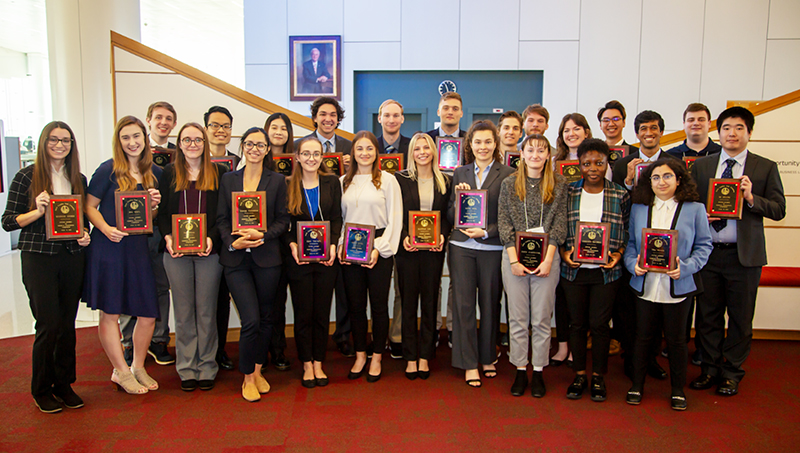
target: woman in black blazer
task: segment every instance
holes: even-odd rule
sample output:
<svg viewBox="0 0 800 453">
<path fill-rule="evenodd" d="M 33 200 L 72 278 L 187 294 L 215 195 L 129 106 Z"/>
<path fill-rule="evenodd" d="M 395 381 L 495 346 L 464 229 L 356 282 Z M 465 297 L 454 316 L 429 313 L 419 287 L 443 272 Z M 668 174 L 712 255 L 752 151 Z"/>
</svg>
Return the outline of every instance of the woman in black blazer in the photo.
<svg viewBox="0 0 800 453">
<path fill-rule="evenodd" d="M 492 378 L 496 377 L 496 318 L 499 314 L 502 291 L 501 270 L 501 261 L 503 246 L 500 241 L 498 229 L 498 202 L 502 181 L 515 171 L 511 168 L 502 164 L 498 143 L 498 134 L 494 124 L 489 121 L 476 121 L 467 132 L 465 151 L 467 165 L 457 168 L 453 177 L 453 191 L 448 209 L 448 220 L 455 226 L 455 189 L 487 189 L 486 228 L 455 229 L 450 237 L 449 254 L 450 275 L 453 282 L 455 301 L 454 308 L 452 365 L 467 371 L 464 378 L 471 387 L 481 387 L 478 364 L 482 364 L 484 377 Z M 478 336 L 476 313 L 476 290 L 478 297 L 482 329 Z"/>
<path fill-rule="evenodd" d="M 63 195 L 78 194 L 85 203 L 86 179 L 80 172 L 79 157 L 73 132 L 66 123 L 55 121 L 46 125 L 40 136 L 35 163 L 20 170 L 11 182 L 6 208 L 2 218 L 3 229 L 7 231 L 22 230 L 19 239 L 22 275 L 35 323 L 35 340 L 33 344 L 31 392 L 37 407 L 44 413 L 53 413 L 62 411 L 61 403 L 72 409 L 82 407 L 84 401 L 70 388 L 76 379 L 76 340 L 74 324 L 82 289 L 85 265 L 84 247 L 89 246 L 90 238 L 86 223 L 80 240 L 50 241 L 46 240 L 45 211 L 49 208 L 51 194 Z"/>
<path fill-rule="evenodd" d="M 220 262 L 224 267 L 224 273 L 241 319 L 239 370 L 245 375 L 242 391 L 243 398 L 252 402 L 260 400 L 260 395 L 268 392 L 270 387 L 260 371 L 267 358 L 268 343 L 271 333 L 269 317 L 275 298 L 281 271 L 282 260 L 279 250 L 279 238 L 287 231 L 289 220 L 286 204 L 286 184 L 283 176 L 270 170 L 265 159 L 268 147 L 266 130 L 253 126 L 242 135 L 240 149 L 247 165 L 241 170 L 225 173 L 222 177 L 218 207 L 217 224 L 221 239 Z M 266 202 L 267 232 L 250 229 L 232 231 L 232 193 L 241 191 L 266 191 Z"/>
<path fill-rule="evenodd" d="M 410 157 L 407 170 L 394 174 L 400 186 L 403 203 L 403 227 L 401 235 L 403 247 L 399 249 L 396 258 L 398 277 L 402 300 L 402 335 L 403 357 L 407 361 L 406 378 L 413 380 L 418 376 L 426 380 L 431 373 L 427 362 L 435 356 L 436 306 L 445 254 L 443 250 L 445 238 L 449 236 L 451 227 L 446 214 L 452 188 L 452 178 L 439 172 L 438 157 L 433 139 L 428 134 L 418 133 L 411 138 L 409 145 Z M 409 211 L 436 211 L 440 213 L 440 245 L 429 250 L 419 250 L 412 246 L 409 236 Z M 417 307 L 421 307 L 420 338 L 418 343 L 417 336 Z"/>
<path fill-rule="evenodd" d="M 158 183 L 162 201 L 158 216 L 158 226 L 164 237 L 168 254 L 163 255 L 164 266 L 172 293 L 175 327 L 176 355 L 176 369 L 181 380 L 181 389 L 185 391 L 208 390 L 214 387 L 214 381 L 219 368 L 215 359 L 218 345 L 216 323 L 217 299 L 222 269 L 219 263 L 219 233 L 216 227 L 216 218 L 220 181 L 225 169 L 211 161 L 208 138 L 203 127 L 196 123 L 186 123 L 179 132 L 175 162 L 166 165 Z M 181 234 L 173 231 L 172 218 L 173 214 L 204 214 L 207 239 L 201 250 L 185 255 L 176 249 L 176 235 Z"/>
<path fill-rule="evenodd" d="M 288 209 L 291 216 L 289 231 L 283 237 L 291 251 L 292 259 L 286 264 L 292 295 L 292 304 L 294 311 L 294 330 L 299 359 L 303 362 L 304 370 L 302 385 L 307 388 L 328 385 L 328 377 L 321 368 L 325 357 L 333 291 L 339 270 L 335 260 L 338 241 L 342 227 L 341 202 L 341 186 L 337 176 L 327 173 L 320 165 L 322 161 L 322 145 L 314 135 L 301 139 L 294 154 L 293 172 L 288 181 Z M 300 262 L 300 250 L 297 243 L 297 221 L 327 221 L 331 223 L 328 231 L 329 259 L 318 263 Z"/>
</svg>

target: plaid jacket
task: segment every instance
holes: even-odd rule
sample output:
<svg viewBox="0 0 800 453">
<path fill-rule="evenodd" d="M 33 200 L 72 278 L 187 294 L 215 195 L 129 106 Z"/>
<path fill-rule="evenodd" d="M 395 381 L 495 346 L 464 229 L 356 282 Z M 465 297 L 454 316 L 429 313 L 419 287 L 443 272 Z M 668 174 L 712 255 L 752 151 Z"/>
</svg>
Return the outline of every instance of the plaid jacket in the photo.
<svg viewBox="0 0 800 453">
<path fill-rule="evenodd" d="M 65 247 L 72 254 L 79 253 L 82 249 L 75 240 L 63 241 L 46 241 L 45 217 L 43 216 L 25 227 L 20 227 L 16 220 L 17 216 L 31 211 L 29 204 L 29 193 L 32 180 L 34 164 L 20 170 L 15 176 L 11 183 L 8 193 L 7 205 L 2 217 L 3 230 L 12 231 L 22 228 L 18 243 L 18 249 L 22 251 L 41 253 L 49 255 L 56 255 Z M 81 175 L 85 194 L 86 188 L 86 177 Z M 88 223 L 83 226 L 88 230 Z"/>
<path fill-rule="evenodd" d="M 608 180 L 604 180 L 603 214 L 600 221 L 610 223 L 609 252 L 622 251 L 627 244 L 629 235 L 628 227 L 631 205 L 630 197 L 626 189 Z M 580 203 L 584 179 L 572 183 L 569 187 L 567 207 L 567 238 L 564 246 L 566 250 L 573 248 L 577 223 L 580 219 Z M 623 262 L 621 259 L 613 269 L 602 269 L 605 284 L 621 278 L 623 267 Z M 571 268 L 562 260 L 561 267 L 561 277 L 570 281 L 574 280 L 580 268 L 575 269 Z"/>
</svg>

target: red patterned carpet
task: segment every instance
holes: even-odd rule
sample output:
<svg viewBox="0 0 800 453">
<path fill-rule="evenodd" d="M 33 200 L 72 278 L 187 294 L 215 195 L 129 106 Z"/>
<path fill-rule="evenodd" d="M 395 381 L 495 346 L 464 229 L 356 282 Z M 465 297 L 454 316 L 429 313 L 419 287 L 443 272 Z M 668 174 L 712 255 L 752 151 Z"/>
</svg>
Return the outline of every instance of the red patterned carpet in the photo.
<svg viewBox="0 0 800 453">
<path fill-rule="evenodd" d="M 383 378 L 374 384 L 346 379 L 351 363 L 331 347 L 326 369 L 332 381 L 326 388 L 304 389 L 300 384 L 301 373 L 290 339 L 291 372 L 276 372 L 273 367 L 265 374 L 273 389 L 259 403 L 248 403 L 240 397 L 241 375 L 237 372 L 221 372 L 213 391 L 184 393 L 174 369 L 147 362 L 149 372 L 159 381 L 162 389 L 140 397 L 112 391 L 109 379 L 112 370 L 101 348 L 94 328 L 78 331 L 78 381 L 73 388 L 86 400 L 85 408 L 49 415 L 38 412 L 29 393 L 31 336 L 0 340 L 0 360 L 4 364 L 0 387 L 3 422 L 0 428 L 0 452 L 40 451 L 59 452 L 130 451 L 208 452 L 225 451 L 508 451 L 752 451 L 800 451 L 800 342 L 756 341 L 747 364 L 748 374 L 735 398 L 722 398 L 709 391 L 687 391 L 689 410 L 681 413 L 668 409 L 669 383 L 649 380 L 642 406 L 630 407 L 623 401 L 630 382 L 622 374 L 621 358 L 612 356 L 607 380 L 609 399 L 606 403 L 593 403 L 587 396 L 576 402 L 563 397 L 573 376 L 566 366 L 544 370 L 549 393 L 542 399 L 510 396 L 513 371 L 504 353 L 497 379 L 484 379 L 483 389 L 472 389 L 463 384 L 463 373 L 450 367 L 450 351 L 445 344 L 440 345 L 430 380 L 409 381 L 403 376 L 404 362 L 385 358 Z M 689 377 L 694 378 L 700 370 L 690 364 Z M 227 348 L 236 358 L 236 343 Z"/>
</svg>

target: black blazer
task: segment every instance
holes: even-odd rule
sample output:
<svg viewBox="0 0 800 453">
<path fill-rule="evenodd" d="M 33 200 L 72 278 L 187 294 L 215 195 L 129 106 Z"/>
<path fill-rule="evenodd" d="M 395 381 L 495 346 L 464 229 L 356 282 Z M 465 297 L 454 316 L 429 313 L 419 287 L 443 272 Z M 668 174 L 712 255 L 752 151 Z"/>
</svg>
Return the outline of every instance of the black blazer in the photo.
<svg viewBox="0 0 800 453">
<path fill-rule="evenodd" d="M 778 221 L 782 219 L 786 212 L 786 205 L 782 183 L 776 163 L 770 160 L 748 151 L 743 174 L 749 177 L 752 183 L 753 207 L 749 208 L 746 200 L 743 204 L 742 220 L 737 221 L 737 247 L 739 260 L 742 266 L 749 267 L 765 266 L 767 261 L 763 223 L 763 217 Z M 698 192 L 703 203 L 707 202 L 709 179 L 715 177 L 721 154 L 698 158 L 692 167 L 691 174 L 697 185 Z"/>
<path fill-rule="evenodd" d="M 172 233 L 172 215 L 178 213 L 181 196 L 174 189 L 174 183 L 175 173 L 174 164 L 170 163 L 165 166 L 158 182 L 159 190 L 161 194 L 161 202 L 157 220 L 162 237 Z M 219 232 L 216 227 L 217 215 L 217 208 L 219 193 L 219 186 L 217 190 L 209 191 L 203 191 L 206 198 L 206 216 L 208 236 L 212 239 L 213 245 L 213 251 L 218 252 L 221 244 Z M 226 168 L 220 164 L 215 164 L 218 177 L 218 183 L 221 183 L 221 177 L 226 172 Z"/>
<path fill-rule="evenodd" d="M 403 154 L 404 166 L 403 170 L 408 167 L 408 162 L 409 156 L 408 149 L 411 138 L 400 135 L 398 143 L 399 148 L 397 152 Z M 378 139 L 379 148 L 379 153 L 386 153 L 386 148 L 388 145 L 384 140 L 382 134 Z"/>
<path fill-rule="evenodd" d="M 330 221 L 330 244 L 338 244 L 339 237 L 341 233 L 343 222 L 341 212 L 341 201 L 342 193 L 341 186 L 338 176 L 326 174 L 324 175 L 319 175 L 319 209 L 314 219 L 312 219 L 305 199 L 301 205 L 302 215 L 291 215 L 289 228 L 283 236 L 283 240 L 287 246 L 293 242 L 297 242 L 297 221 L 303 221 L 320 220 Z"/>
<path fill-rule="evenodd" d="M 334 135 L 335 152 L 344 154 L 345 155 L 349 155 L 351 151 L 352 143 L 351 141 L 342 137 L 338 135 Z M 313 136 L 317 137 L 316 130 L 308 135 L 294 141 L 294 149 L 297 150 L 299 141 L 306 137 Z M 323 146 L 323 153 L 324 151 L 324 144 Z"/>
<path fill-rule="evenodd" d="M 640 158 L 640 149 L 630 146 L 629 150 L 630 152 L 627 157 L 617 160 L 612 171 L 612 181 L 624 188 L 625 186 L 625 181 L 627 174 L 627 166 L 629 162 L 635 158 Z M 659 158 L 666 157 L 681 160 L 670 154 L 662 149 Z"/>
<path fill-rule="evenodd" d="M 498 162 L 494 162 L 481 188 L 488 191 L 486 239 L 480 238 L 475 240 L 481 243 L 492 245 L 503 245 L 499 239 L 498 224 L 498 202 L 502 181 L 516 171 L 512 168 Z M 475 162 L 459 167 L 454 172 L 452 186 L 454 188 L 460 183 L 465 182 L 469 184 L 472 189 L 477 188 L 475 177 Z M 447 216 L 449 223 L 454 226 L 455 208 L 455 190 L 453 188 L 449 202 Z M 461 242 L 465 241 L 470 238 L 458 229 L 454 229 L 449 239 Z"/>
<path fill-rule="evenodd" d="M 409 211 L 421 210 L 421 203 L 419 193 L 418 182 L 410 177 L 407 170 L 394 173 L 394 175 L 400 186 L 403 203 L 403 226 L 401 236 L 401 245 L 398 250 L 398 253 L 407 253 L 402 245 L 402 241 L 409 235 L 408 216 Z M 435 180 L 433 181 L 434 187 L 434 194 L 432 206 L 432 211 L 439 211 L 441 220 L 440 231 L 447 242 L 452 227 L 452 223 L 448 218 L 447 212 L 451 197 L 452 187 L 453 189 L 452 179 L 449 175 L 443 174 L 445 180 L 446 190 L 445 194 L 441 194 Z"/>
<path fill-rule="evenodd" d="M 290 218 L 286 205 L 286 190 L 285 177 L 264 167 L 257 191 L 266 191 L 267 217 L 267 230 L 264 234 L 264 243 L 260 246 L 251 249 L 252 258 L 259 267 L 265 268 L 280 265 L 282 261 L 279 247 L 280 237 L 287 231 Z M 240 264 L 247 250 L 229 250 L 230 245 L 239 237 L 232 236 L 232 213 L 231 208 L 232 192 L 243 191 L 243 177 L 245 169 L 223 174 L 221 182 L 216 223 L 221 239 L 220 262 L 223 266 L 234 267 Z"/>
</svg>

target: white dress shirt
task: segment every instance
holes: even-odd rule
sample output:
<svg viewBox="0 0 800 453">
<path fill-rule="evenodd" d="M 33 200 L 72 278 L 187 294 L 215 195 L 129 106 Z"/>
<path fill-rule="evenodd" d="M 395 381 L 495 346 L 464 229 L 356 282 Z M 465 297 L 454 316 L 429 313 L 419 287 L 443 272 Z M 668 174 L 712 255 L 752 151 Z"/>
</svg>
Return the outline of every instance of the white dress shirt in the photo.
<svg viewBox="0 0 800 453">
<path fill-rule="evenodd" d="M 670 294 L 670 277 L 664 273 L 648 272 L 645 277 L 642 299 L 657 303 L 677 303 L 682 301 L 686 298 L 673 298 Z M 655 196 L 652 212 L 651 225 L 652 228 L 663 229 L 670 229 L 678 204 L 674 197 L 665 201 Z"/>
<path fill-rule="evenodd" d="M 710 229 L 713 243 L 733 243 L 737 242 L 737 221 L 733 219 L 728 219 L 725 227 L 718 232 L 713 228 Z M 732 178 L 741 178 L 743 175 L 745 161 L 749 150 L 745 150 L 733 158 L 736 162 L 732 169 Z M 726 161 L 731 158 L 723 148 L 720 152 L 719 163 L 715 174 L 715 178 L 721 178 L 722 174 L 727 167 Z"/>
</svg>

